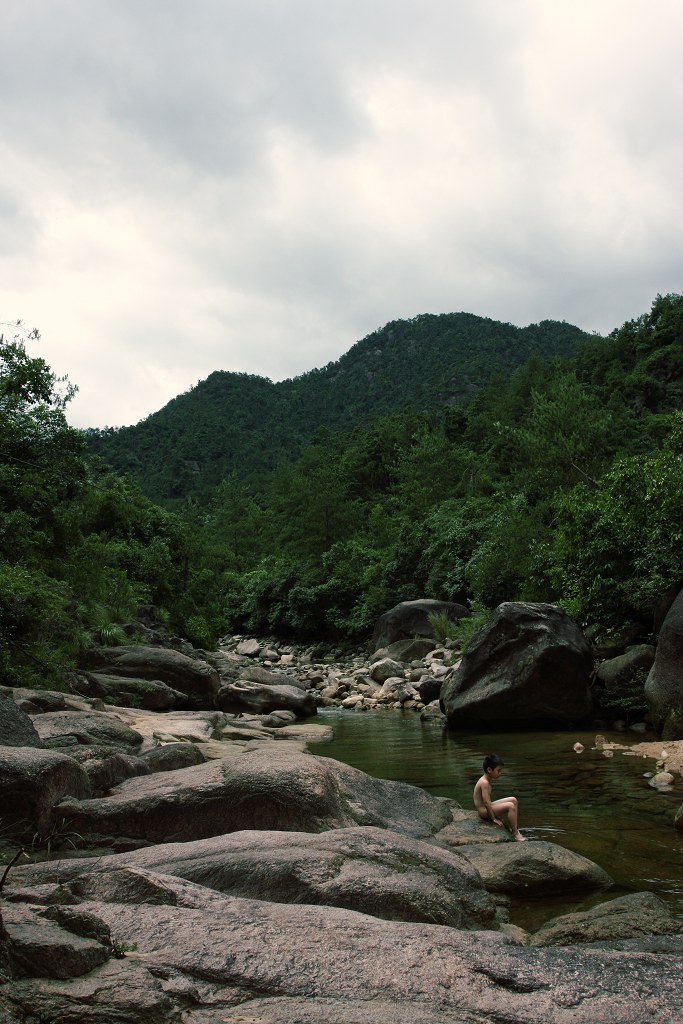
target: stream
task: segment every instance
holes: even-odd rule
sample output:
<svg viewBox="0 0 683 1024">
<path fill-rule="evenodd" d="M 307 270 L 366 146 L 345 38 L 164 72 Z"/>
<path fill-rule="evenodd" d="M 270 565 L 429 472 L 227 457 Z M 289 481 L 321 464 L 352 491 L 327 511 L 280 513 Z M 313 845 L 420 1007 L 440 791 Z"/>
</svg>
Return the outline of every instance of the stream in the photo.
<svg viewBox="0 0 683 1024">
<path fill-rule="evenodd" d="M 511 920 L 532 931 L 552 916 L 587 907 L 627 892 L 650 890 L 668 902 L 674 912 L 683 917 L 683 834 L 673 828 L 673 816 L 683 801 L 683 777 L 677 775 L 670 792 L 660 792 L 649 786 L 644 774 L 656 772 L 654 761 L 617 750 L 611 758 L 594 748 L 595 732 L 577 731 L 451 733 L 432 723 L 422 723 L 416 713 L 391 711 L 356 712 L 332 708 L 320 710 L 317 720 L 334 728 L 334 741 L 309 747 L 313 753 L 335 758 L 376 777 L 410 783 L 434 795 L 452 798 L 466 808 L 472 808 L 472 789 L 481 772 L 481 762 L 487 753 L 496 752 L 506 761 L 502 776 L 494 788 L 494 798 L 517 795 L 520 805 L 520 827 L 526 838 L 554 842 L 595 861 L 609 873 L 616 884 L 609 892 L 590 898 L 512 902 Z M 624 744 L 645 739 L 640 733 L 603 733 L 606 739 Z M 586 747 L 579 755 L 572 746 L 578 741 Z"/>
</svg>

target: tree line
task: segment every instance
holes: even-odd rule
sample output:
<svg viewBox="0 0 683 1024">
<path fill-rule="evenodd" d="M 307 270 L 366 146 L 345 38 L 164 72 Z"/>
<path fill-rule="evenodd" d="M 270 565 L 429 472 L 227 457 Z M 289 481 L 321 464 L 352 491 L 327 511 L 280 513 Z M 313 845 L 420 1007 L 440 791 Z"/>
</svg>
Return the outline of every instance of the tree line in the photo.
<svg viewBox="0 0 683 1024">
<path fill-rule="evenodd" d="M 318 427 L 294 460 L 254 477 L 236 467 L 216 484 L 168 509 L 148 499 L 131 476 L 117 473 L 88 451 L 84 435 L 68 426 L 64 413 L 71 391 L 31 349 L 38 338 L 17 332 L 0 342 L 0 669 L 6 684 L 55 685 L 92 644 L 121 642 L 122 627 L 146 615 L 199 646 L 211 647 L 222 633 L 242 631 L 338 645 L 367 642 L 377 616 L 400 600 L 428 597 L 460 601 L 482 611 L 513 599 L 557 602 L 597 637 L 650 638 L 656 631 L 660 606 L 683 584 L 683 295 L 657 296 L 650 311 L 604 337 L 585 338 L 572 356 L 531 356 L 511 373 L 478 390 L 465 406 L 397 407 L 349 430 Z"/>
</svg>

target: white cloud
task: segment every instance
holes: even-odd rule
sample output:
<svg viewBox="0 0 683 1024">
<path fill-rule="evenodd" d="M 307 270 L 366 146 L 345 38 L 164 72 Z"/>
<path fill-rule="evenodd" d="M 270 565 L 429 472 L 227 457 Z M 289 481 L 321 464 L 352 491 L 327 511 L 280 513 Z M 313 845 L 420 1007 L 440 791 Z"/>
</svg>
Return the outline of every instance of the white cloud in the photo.
<svg viewBox="0 0 683 1024">
<path fill-rule="evenodd" d="M 522 324 L 552 317 L 605 331 L 646 310 L 657 291 L 681 290 L 683 142 L 680 115 L 683 80 L 678 72 L 683 10 L 677 0 L 576 0 L 570 5 L 534 0 L 427 0 L 330 0 L 226 0 L 66 1 L 12 0 L 4 5 L 5 55 L 0 70 L 0 115 L 5 130 L 0 159 L 0 320 L 23 318 L 43 331 L 42 355 L 81 387 L 70 417 L 81 426 L 135 422 L 216 369 L 248 371 L 280 379 L 335 360 L 361 336 L 396 317 L 461 309 Z"/>
</svg>

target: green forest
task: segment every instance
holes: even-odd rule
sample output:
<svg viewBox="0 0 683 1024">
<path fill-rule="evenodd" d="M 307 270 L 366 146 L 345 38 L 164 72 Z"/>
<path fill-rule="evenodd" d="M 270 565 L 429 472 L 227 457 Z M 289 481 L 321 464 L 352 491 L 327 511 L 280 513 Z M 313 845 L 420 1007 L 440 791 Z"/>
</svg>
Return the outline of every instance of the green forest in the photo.
<svg viewBox="0 0 683 1024">
<path fill-rule="evenodd" d="M 340 362 L 280 386 L 244 375 L 214 374 L 191 396 L 229 386 L 232 417 L 222 432 L 206 431 L 211 401 L 189 426 L 216 449 L 209 473 L 188 468 L 185 482 L 167 467 L 157 438 L 158 478 L 147 473 L 158 422 L 119 432 L 84 433 L 69 426 L 64 413 L 74 389 L 39 357 L 39 334 L 11 328 L 0 343 L 0 670 L 5 685 L 58 686 L 90 646 L 126 642 L 141 617 L 208 649 L 224 634 L 242 632 L 340 648 L 368 643 L 376 617 L 401 600 L 426 597 L 460 601 L 482 614 L 506 599 L 560 603 L 596 640 L 653 638 L 668 600 L 683 584 L 683 295 L 657 295 L 650 310 L 605 337 L 587 336 L 568 325 L 538 326 L 526 349 L 494 326 L 492 348 L 501 358 L 478 365 L 475 344 L 467 371 L 426 378 L 424 391 L 399 385 L 420 371 L 405 365 L 405 347 L 385 387 L 379 369 L 369 374 L 367 362 L 377 350 L 441 325 L 438 316 L 390 325 L 346 354 L 359 379 L 350 385 Z M 105 462 L 103 440 L 114 437 L 120 455 Z M 431 338 L 424 335 L 417 350 L 420 369 Z M 435 365 L 447 358 L 434 340 Z M 310 411 L 325 407 L 326 421 Z M 255 415 L 270 406 L 271 419 Z"/>
</svg>

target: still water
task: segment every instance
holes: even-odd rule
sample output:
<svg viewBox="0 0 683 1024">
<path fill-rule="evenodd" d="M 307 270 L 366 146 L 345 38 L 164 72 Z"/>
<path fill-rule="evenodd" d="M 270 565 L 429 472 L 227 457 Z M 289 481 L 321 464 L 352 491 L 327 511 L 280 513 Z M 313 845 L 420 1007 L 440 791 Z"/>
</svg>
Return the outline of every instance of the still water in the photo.
<svg viewBox="0 0 683 1024">
<path fill-rule="evenodd" d="M 643 774 L 655 771 L 655 761 L 615 751 L 611 759 L 594 749 L 595 732 L 468 733 L 460 735 L 446 732 L 438 725 L 420 722 L 418 714 L 396 711 L 356 712 L 334 708 L 322 710 L 316 719 L 334 728 L 334 741 L 310 747 L 313 753 L 333 757 L 377 777 L 405 782 L 421 787 L 433 795 L 453 798 L 466 808 L 472 807 L 472 793 L 485 754 L 496 751 L 505 761 L 504 773 L 493 789 L 496 797 L 516 795 L 520 803 L 520 828 L 529 839 L 553 841 L 600 864 L 616 882 L 605 899 L 627 892 L 651 890 L 667 901 L 674 912 L 683 916 L 683 834 L 673 828 L 673 816 L 683 801 L 683 777 L 677 775 L 671 793 L 652 790 Z M 607 739 L 620 743 L 641 742 L 644 737 L 633 733 L 603 733 Z M 532 912 L 518 913 L 512 918 L 530 927 L 535 923 Z M 577 908 L 575 900 L 572 907 L 555 905 L 554 914 Z M 576 755 L 572 746 L 578 741 L 587 749 Z M 539 919 L 549 916 L 549 901 L 544 901 L 546 911 Z"/>
</svg>

